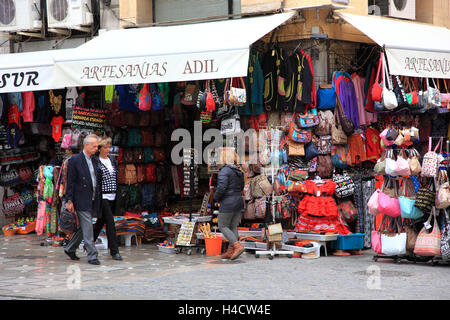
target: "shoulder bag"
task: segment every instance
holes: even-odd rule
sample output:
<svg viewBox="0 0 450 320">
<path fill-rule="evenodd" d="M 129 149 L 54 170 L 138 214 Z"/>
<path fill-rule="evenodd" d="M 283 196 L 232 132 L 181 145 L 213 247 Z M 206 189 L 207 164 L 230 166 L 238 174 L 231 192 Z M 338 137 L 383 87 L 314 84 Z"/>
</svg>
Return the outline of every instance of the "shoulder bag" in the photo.
<svg viewBox="0 0 450 320">
<path fill-rule="evenodd" d="M 383 66 L 383 54 L 381 51 L 379 60 L 377 73 L 375 81 L 372 87 L 371 94 L 372 92 L 372 100 L 381 102 L 382 100 L 383 86 L 382 88 L 383 83 L 379 84 L 381 70 Z"/>
<path fill-rule="evenodd" d="M 421 256 L 439 256 L 441 253 L 441 234 L 436 217 L 436 210 L 433 206 L 432 211 L 427 221 L 428 225 L 430 222 L 432 217 L 434 217 L 434 222 L 432 231 L 428 232 L 425 226 L 422 229 L 417 237 L 414 250 L 414 254 Z"/>
<path fill-rule="evenodd" d="M 319 117 L 318 117 L 316 108 L 312 108 L 307 110 L 306 114 L 298 114 L 296 119 L 299 126 L 299 127 L 304 128 L 309 128 L 317 126 L 319 123 Z"/>
<path fill-rule="evenodd" d="M 399 203 L 397 191 L 397 186 L 396 181 L 393 181 L 394 185 L 394 196 L 392 197 L 389 195 L 385 193 L 385 186 L 384 184 L 381 191 L 378 195 L 378 209 L 381 214 L 384 214 L 394 218 L 400 216 L 401 214 L 400 204 Z"/>
<path fill-rule="evenodd" d="M 416 207 L 422 211 L 422 212 L 427 213 L 431 212 L 432 208 L 435 204 L 435 200 L 436 194 L 434 190 L 433 183 L 430 183 L 430 184 L 423 186 L 420 187 L 416 194 L 416 196 L 415 207 Z"/>
<path fill-rule="evenodd" d="M 336 184 L 335 194 L 337 198 L 343 198 L 348 197 L 353 195 L 355 191 L 355 184 L 354 184 L 352 179 L 345 170 L 342 174 L 337 174 L 335 171 L 333 174 L 332 179 Z"/>
<path fill-rule="evenodd" d="M 383 104 L 386 109 L 391 110 L 395 109 L 398 105 L 397 98 L 393 90 L 393 87 L 391 77 L 388 72 L 387 66 L 384 59 L 384 55 L 385 54 L 381 53 L 383 57 L 383 79 L 385 74 L 386 78 L 386 81 L 382 81 L 386 84 L 385 85 L 382 92 L 382 96 Z"/>
<path fill-rule="evenodd" d="M 381 236 L 382 249 L 382 253 L 386 255 L 393 256 L 406 254 L 406 248 L 407 236 L 406 232 L 401 232 L 398 220 L 396 220 L 394 224 L 398 227 L 393 227 L 393 229 L 397 229 L 393 233 L 389 232 L 390 233 L 382 233 Z"/>
<path fill-rule="evenodd" d="M 338 112 L 340 112 L 336 109 L 335 108 L 334 117 L 334 123 L 331 127 L 331 131 L 332 141 L 334 145 L 343 145 L 347 144 L 348 140 L 348 138 L 345 132 L 343 131 L 342 126 L 339 119 Z"/>
<path fill-rule="evenodd" d="M 444 227 L 442 232 L 441 245 L 441 255 L 442 259 L 446 260 L 450 259 L 450 220 L 448 212 L 446 210 L 442 210 L 445 222 Z"/>
<path fill-rule="evenodd" d="M 433 151 L 431 150 L 432 146 L 432 137 L 429 137 L 429 145 L 428 152 L 424 155 L 422 163 L 422 168 L 421 175 L 425 177 L 431 177 L 436 178 L 438 173 L 440 161 L 439 160 L 439 156 L 436 152 L 436 151 L 443 140 L 442 136 L 438 143 Z"/>
<path fill-rule="evenodd" d="M 296 123 L 295 124 L 295 119 L 296 113 L 294 113 L 290 124 L 290 127 L 288 136 L 290 140 L 300 143 L 302 143 L 306 144 L 310 142 L 312 138 L 311 130 L 309 129 L 299 129 Z"/>
<path fill-rule="evenodd" d="M 427 88 L 427 99 L 428 97 L 427 103 L 427 107 L 428 109 L 432 109 L 437 108 L 441 106 L 441 97 L 439 89 L 436 87 L 436 83 L 432 77 L 433 87 L 429 85 L 429 80 L 430 79 L 426 78 Z"/>
<path fill-rule="evenodd" d="M 337 102 L 339 113 L 340 121 L 343 130 L 347 136 L 351 135 L 354 132 L 355 128 L 354 124 L 353 123 L 345 114 L 343 110 L 342 105 L 339 98 L 337 96 Z"/>
<path fill-rule="evenodd" d="M 405 219 L 419 219 L 424 215 L 422 211 L 415 206 L 415 200 L 416 202 L 414 188 L 410 179 L 403 179 L 402 184 L 402 194 L 399 198 L 400 207 L 401 211 L 401 217 Z"/>
</svg>

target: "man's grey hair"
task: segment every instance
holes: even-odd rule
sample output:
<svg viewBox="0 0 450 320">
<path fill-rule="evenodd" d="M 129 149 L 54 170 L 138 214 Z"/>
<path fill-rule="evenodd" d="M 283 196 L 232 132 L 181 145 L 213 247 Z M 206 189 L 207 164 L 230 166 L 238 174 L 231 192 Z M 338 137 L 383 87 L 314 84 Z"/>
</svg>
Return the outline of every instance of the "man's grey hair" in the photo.
<svg viewBox="0 0 450 320">
<path fill-rule="evenodd" d="M 83 145 L 84 147 L 87 143 L 88 144 L 92 143 L 92 140 L 95 139 L 96 139 L 98 142 L 100 138 L 96 135 L 94 134 L 90 134 L 86 136 L 83 141 Z"/>
</svg>

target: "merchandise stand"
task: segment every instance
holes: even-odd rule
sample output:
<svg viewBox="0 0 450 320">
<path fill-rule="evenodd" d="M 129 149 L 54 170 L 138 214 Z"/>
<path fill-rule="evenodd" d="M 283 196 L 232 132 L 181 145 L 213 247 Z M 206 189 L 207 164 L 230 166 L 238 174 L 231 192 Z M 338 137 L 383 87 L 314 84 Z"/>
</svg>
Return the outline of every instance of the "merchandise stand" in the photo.
<svg viewBox="0 0 450 320">
<path fill-rule="evenodd" d="M 275 255 L 286 255 L 291 259 L 295 251 L 287 250 L 277 250 L 275 241 L 272 244 L 272 249 L 264 251 L 255 251 L 255 257 L 257 258 L 261 255 L 268 255 L 269 260 L 273 260 Z M 275 164 L 271 160 L 271 171 L 272 185 L 275 180 L 276 174 L 280 168 L 279 167 L 279 163 Z M 274 150 L 279 148 L 280 141 L 278 137 L 278 139 L 274 139 L 272 131 L 271 136 L 271 140 L 270 147 L 272 153 Z M 272 222 L 276 224 L 275 217 L 275 203 L 273 200 L 275 196 L 275 193 L 273 189 L 271 200 L 271 208 Z M 282 134 L 282 128 L 284 127 L 278 126 L 270 126 L 267 130 L 274 129 L 280 131 Z"/>
</svg>

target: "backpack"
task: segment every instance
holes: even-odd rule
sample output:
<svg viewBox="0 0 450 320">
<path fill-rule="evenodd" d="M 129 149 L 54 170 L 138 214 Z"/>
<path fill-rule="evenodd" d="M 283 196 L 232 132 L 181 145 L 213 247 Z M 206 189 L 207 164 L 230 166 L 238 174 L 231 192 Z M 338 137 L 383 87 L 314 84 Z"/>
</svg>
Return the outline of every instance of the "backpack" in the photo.
<svg viewBox="0 0 450 320">
<path fill-rule="evenodd" d="M 426 177 L 431 177 L 436 178 L 438 173 L 440 163 L 439 159 L 439 155 L 436 152 L 436 151 L 441 143 L 442 143 L 443 139 L 442 136 L 440 139 L 433 152 L 431 149 L 432 147 L 432 137 L 429 137 L 429 145 L 428 152 L 424 155 L 423 159 L 422 166 L 421 176 Z"/>
<path fill-rule="evenodd" d="M 157 167 L 155 163 L 150 163 L 145 165 L 145 181 L 148 182 L 156 182 L 157 180 L 156 171 L 156 167 Z"/>
<path fill-rule="evenodd" d="M 128 141 L 127 145 L 130 147 L 136 147 L 141 145 L 141 134 L 139 129 L 137 128 L 131 128 L 128 133 Z"/>
<path fill-rule="evenodd" d="M 137 182 L 137 175 L 136 166 L 133 164 L 120 164 L 122 165 L 118 165 L 118 180 L 119 184 L 136 184 Z"/>
<path fill-rule="evenodd" d="M 152 207 L 156 206 L 156 197 L 157 197 L 155 184 L 153 183 L 146 183 L 142 185 L 141 203 L 142 207 Z"/>
<path fill-rule="evenodd" d="M 334 124 L 334 117 L 333 113 L 329 110 L 325 110 L 327 111 L 319 111 L 318 114 L 319 119 L 319 123 L 314 129 L 314 133 L 319 136 L 331 135 L 331 129 Z"/>
</svg>

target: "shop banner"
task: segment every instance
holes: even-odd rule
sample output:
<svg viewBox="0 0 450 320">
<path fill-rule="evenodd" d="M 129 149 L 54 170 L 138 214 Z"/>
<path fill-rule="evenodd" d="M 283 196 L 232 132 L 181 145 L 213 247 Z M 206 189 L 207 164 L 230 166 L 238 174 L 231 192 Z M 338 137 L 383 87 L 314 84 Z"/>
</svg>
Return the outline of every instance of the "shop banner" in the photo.
<svg viewBox="0 0 450 320">
<path fill-rule="evenodd" d="M 249 53 L 249 47 L 242 49 L 234 49 L 219 51 L 177 54 L 172 54 L 161 56 L 132 57 L 79 61 L 61 61 L 55 63 L 55 86 L 61 85 L 69 87 L 78 86 L 97 86 L 127 84 L 152 83 L 214 79 L 247 76 Z"/>
<path fill-rule="evenodd" d="M 450 78 L 450 53 L 419 51 L 410 50 L 385 48 L 388 61 L 390 74 L 415 77 L 432 78 Z"/>
<path fill-rule="evenodd" d="M 0 69 L 0 93 L 13 92 L 36 91 L 43 90 L 54 89 L 53 76 L 53 66 L 38 66 L 34 67 L 26 67 L 6 69 Z"/>
</svg>

